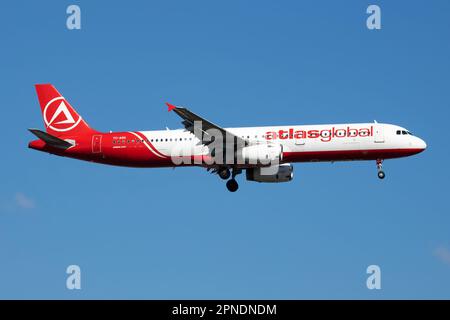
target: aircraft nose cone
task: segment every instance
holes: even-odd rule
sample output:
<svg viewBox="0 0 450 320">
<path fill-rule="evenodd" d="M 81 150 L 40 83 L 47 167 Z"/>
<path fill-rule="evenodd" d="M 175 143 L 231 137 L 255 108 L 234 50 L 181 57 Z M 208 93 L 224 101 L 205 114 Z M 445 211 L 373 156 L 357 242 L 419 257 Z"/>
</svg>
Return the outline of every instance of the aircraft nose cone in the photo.
<svg viewBox="0 0 450 320">
<path fill-rule="evenodd" d="M 427 145 L 425 141 L 419 138 L 416 140 L 418 140 L 417 142 L 418 148 L 419 148 L 423 150 L 425 150 L 427 147 Z"/>
</svg>

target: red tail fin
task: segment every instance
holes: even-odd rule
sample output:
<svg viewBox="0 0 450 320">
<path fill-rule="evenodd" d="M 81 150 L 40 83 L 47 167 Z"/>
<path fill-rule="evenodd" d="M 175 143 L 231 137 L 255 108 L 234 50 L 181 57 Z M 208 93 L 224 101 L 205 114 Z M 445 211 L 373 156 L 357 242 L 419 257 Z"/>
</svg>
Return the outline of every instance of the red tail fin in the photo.
<svg viewBox="0 0 450 320">
<path fill-rule="evenodd" d="M 42 112 L 42 114 L 47 133 L 56 136 L 61 136 L 76 135 L 97 132 L 89 127 L 89 126 L 81 117 L 70 104 L 56 89 L 52 84 L 36 84 L 35 86 Z"/>
</svg>

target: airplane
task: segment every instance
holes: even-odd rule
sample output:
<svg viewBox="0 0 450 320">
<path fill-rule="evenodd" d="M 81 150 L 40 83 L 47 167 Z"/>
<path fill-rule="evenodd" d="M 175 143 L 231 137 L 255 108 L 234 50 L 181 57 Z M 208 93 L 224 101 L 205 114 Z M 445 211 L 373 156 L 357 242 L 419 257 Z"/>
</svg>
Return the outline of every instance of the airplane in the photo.
<svg viewBox="0 0 450 320">
<path fill-rule="evenodd" d="M 408 130 L 400 126 L 374 122 L 368 123 L 274 126 L 229 128 L 223 128 L 197 115 L 186 108 L 167 103 L 168 109 L 181 117 L 184 128 L 173 130 L 106 132 L 100 132 L 90 127 L 52 84 L 35 84 L 45 126 L 45 131 L 37 129 L 28 129 L 39 139 L 29 142 L 29 148 L 55 155 L 109 165 L 144 168 L 194 166 L 199 166 L 227 181 L 226 186 L 231 193 L 239 190 L 236 176 L 245 170 L 246 180 L 265 183 L 278 183 L 292 181 L 294 168 L 291 163 L 325 161 L 332 162 L 338 161 L 369 160 L 375 161 L 379 179 L 385 179 L 385 173 L 382 169 L 383 160 L 415 155 L 425 150 L 427 146 L 424 140 L 414 135 Z"/>
</svg>

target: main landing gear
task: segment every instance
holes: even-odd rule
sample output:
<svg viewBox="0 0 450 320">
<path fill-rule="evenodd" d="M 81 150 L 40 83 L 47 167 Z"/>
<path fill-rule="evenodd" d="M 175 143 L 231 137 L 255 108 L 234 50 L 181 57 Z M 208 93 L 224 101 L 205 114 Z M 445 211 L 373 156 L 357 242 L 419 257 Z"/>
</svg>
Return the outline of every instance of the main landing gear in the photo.
<svg viewBox="0 0 450 320">
<path fill-rule="evenodd" d="M 228 180 L 226 184 L 227 189 L 231 192 L 233 192 L 237 191 L 239 186 L 238 185 L 237 181 L 233 178 L 229 180 Z"/>
<path fill-rule="evenodd" d="M 231 179 L 227 181 L 226 185 L 227 189 L 231 192 L 235 192 L 237 191 L 239 186 L 235 178 L 236 175 L 241 173 L 242 171 L 241 169 L 237 169 L 233 168 L 232 171 L 232 175 L 231 173 L 232 178 Z M 227 168 L 228 172 L 230 171 Z"/>
<path fill-rule="evenodd" d="M 221 179 L 225 180 L 229 179 L 229 178 L 231 175 L 231 173 L 229 169 L 227 168 L 222 168 L 224 169 L 219 169 L 217 173 Z"/>
<path fill-rule="evenodd" d="M 378 173 L 378 177 L 379 179 L 383 179 L 385 178 L 385 174 L 383 170 L 382 171 L 382 166 L 383 160 L 381 159 L 377 159 L 376 162 Z"/>
<path fill-rule="evenodd" d="M 231 192 L 235 192 L 238 190 L 239 186 L 235 178 L 238 174 L 242 173 L 242 169 L 233 168 L 231 169 L 227 167 L 223 167 L 219 168 L 213 169 L 211 173 L 216 174 L 222 179 L 224 180 L 228 180 L 226 184 L 227 189 Z M 208 167 L 208 171 L 212 170 Z"/>
</svg>

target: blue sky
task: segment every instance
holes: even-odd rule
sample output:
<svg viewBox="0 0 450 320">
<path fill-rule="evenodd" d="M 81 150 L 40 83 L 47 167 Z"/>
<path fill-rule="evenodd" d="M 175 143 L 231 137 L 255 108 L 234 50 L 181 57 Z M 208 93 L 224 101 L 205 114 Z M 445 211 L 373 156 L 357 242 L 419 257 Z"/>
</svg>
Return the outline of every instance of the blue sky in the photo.
<svg viewBox="0 0 450 320">
<path fill-rule="evenodd" d="M 450 28 L 449 1 L 239 1 L 138 1 L 134 2 L 78 1 L 2 2 L 0 6 L 1 60 L 2 140 L 0 199 L 0 298 L 108 298 L 191 299 L 266 298 L 271 299 L 346 298 L 450 298 L 450 214 L 448 198 L 448 121 L 450 113 Z M 427 151 L 415 157 L 385 161 L 386 180 L 378 180 L 374 162 L 296 164 L 294 181 L 284 184 L 256 184 L 239 177 L 240 189 L 234 194 L 227 192 L 223 181 L 199 168 L 159 169 L 135 169 L 104 166 L 51 156 L 28 149 L 26 144 L 33 138 L 26 128 L 44 127 L 33 84 L 53 83 L 93 127 L 99 130 L 144 130 L 181 127 L 178 117 L 165 111 L 164 101 L 184 105 L 222 126 L 335 123 L 377 121 L 403 125 L 429 143 Z M 366 28 L 367 5 L 378 4 L 382 11 L 382 30 L 372 32 Z M 373 263 L 382 267 L 382 290 L 366 289 L 366 268 Z M 82 13 L 82 29 L 70 31 L 66 28 L 66 7 L 78 3 Z M 66 290 L 66 267 L 72 264 L 81 266 L 82 290 Z"/>
</svg>

